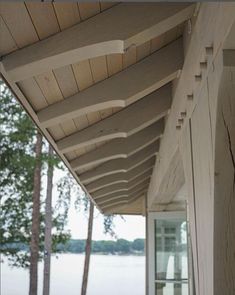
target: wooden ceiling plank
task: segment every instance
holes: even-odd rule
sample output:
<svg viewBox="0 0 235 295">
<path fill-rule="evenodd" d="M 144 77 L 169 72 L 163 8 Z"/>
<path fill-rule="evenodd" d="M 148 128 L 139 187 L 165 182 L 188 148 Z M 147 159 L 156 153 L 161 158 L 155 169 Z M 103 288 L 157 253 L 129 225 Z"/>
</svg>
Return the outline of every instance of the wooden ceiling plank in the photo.
<svg viewBox="0 0 235 295">
<path fill-rule="evenodd" d="M 50 134 L 53 138 L 55 140 L 57 140 L 65 136 L 65 132 L 64 131 L 61 127 L 60 124 L 59 126 L 48 128 L 48 130 Z"/>
<path fill-rule="evenodd" d="M 74 94 L 78 92 L 78 88 L 75 79 L 71 66 L 67 66 L 54 70 L 54 74 L 59 87 L 64 98 Z M 75 122 L 71 119 L 67 119 L 69 120 L 64 121 L 61 124 L 66 136 L 67 136 L 73 133 L 77 130 Z M 71 154 L 70 157 L 72 156 Z"/>
<path fill-rule="evenodd" d="M 93 17 L 86 21 L 76 25 L 37 43 L 12 53 L 3 59 L 4 67 L 13 81 L 17 81 L 25 79 L 53 69 L 78 62 L 90 58 L 115 53 L 123 53 L 127 48 L 127 53 L 132 48 L 146 42 L 168 31 L 191 17 L 194 10 L 195 5 L 186 3 L 167 4 L 157 3 L 121 3 Z M 59 30 L 54 10 L 52 14 L 51 9 L 46 9 L 46 5 L 52 5 L 45 3 L 27 2 L 27 6 L 31 15 L 40 38 L 45 38 Z M 45 22 L 45 12 L 48 18 Z"/>
<path fill-rule="evenodd" d="M 13 51 L 17 50 L 17 45 L 15 41 L 10 33 L 10 32 L 3 19 L 0 14 L 0 26 L 1 30 L 0 39 L 0 56 L 11 53 Z"/>
<path fill-rule="evenodd" d="M 35 27 L 38 35 L 40 39 L 44 39 L 56 33 L 60 32 L 59 24 L 58 23 L 52 3 L 30 2 L 29 1 L 25 3 L 32 20 Z M 59 44 L 55 44 L 56 47 Z M 42 72 L 46 72 L 48 69 L 46 70 Z"/>
<path fill-rule="evenodd" d="M 143 186 L 141 186 L 137 189 L 134 190 L 130 192 L 125 191 L 121 192 L 116 192 L 109 194 L 111 195 L 95 200 L 97 199 L 94 199 L 96 203 L 100 206 L 105 205 L 108 203 L 111 203 L 116 202 L 117 199 L 120 199 L 128 201 L 134 196 L 142 194 L 147 191 L 147 185 Z"/>
<path fill-rule="evenodd" d="M 95 150 L 81 156 L 74 160 L 69 163 L 73 169 L 80 169 L 92 165 L 96 165 L 106 161 L 115 159 L 120 158 L 126 158 L 137 152 L 158 139 L 163 133 L 164 129 L 164 124 L 163 120 L 159 120 L 161 121 L 155 123 L 144 129 L 126 138 L 120 138 L 111 140 L 101 147 Z"/>
<path fill-rule="evenodd" d="M 96 203 L 100 206 L 105 206 L 112 203 L 116 203 L 117 201 L 118 200 L 123 199 L 121 200 L 126 200 L 127 202 L 134 197 L 136 197 L 138 194 L 139 196 L 145 192 L 146 192 L 148 183 L 147 184 L 140 186 L 137 188 L 128 192 L 125 191 L 121 192 L 122 191 L 113 193 L 108 196 L 98 199 L 94 199 Z"/>
<path fill-rule="evenodd" d="M 31 105 L 33 106 L 34 110 L 38 111 L 48 106 L 48 103 L 40 88 L 38 84 L 34 78 L 30 78 L 23 81 L 18 82 L 18 85 L 20 89 L 28 99 L 29 100 Z"/>
<path fill-rule="evenodd" d="M 49 104 L 52 104 L 60 100 L 64 100 L 63 94 L 60 87 L 59 88 L 58 82 L 55 75 L 53 71 L 46 73 L 37 76 L 35 79 L 43 94 L 46 100 Z M 72 120 L 68 121 L 68 120 L 61 124 L 51 127 L 49 130 L 50 134 L 55 138 L 60 139 L 76 131 L 75 125 L 73 121 Z M 73 150 L 72 153 L 75 158 L 77 156 L 76 155 Z M 64 91 L 68 91 L 64 88 L 63 89 Z"/>
<path fill-rule="evenodd" d="M 82 20 L 85 20 L 92 17 L 97 14 L 100 13 L 100 7 L 99 2 L 94 3 L 90 2 L 80 2 L 79 4 L 78 2 L 79 12 L 80 10 L 80 15 Z"/>
<path fill-rule="evenodd" d="M 108 71 L 108 75 L 111 76 L 121 71 L 123 67 L 122 64 L 122 54 L 110 54 L 112 55 L 107 55 L 107 63 Z"/>
<path fill-rule="evenodd" d="M 137 59 L 136 45 L 132 45 L 124 52 L 123 57 L 123 69 L 127 68 L 136 63 Z"/>
<path fill-rule="evenodd" d="M 125 204 L 121 204 L 114 206 L 110 206 L 110 208 L 102 208 L 103 215 L 104 214 L 110 214 L 108 215 L 114 214 L 118 214 L 125 215 L 123 214 L 141 215 L 145 215 L 146 210 L 145 205 L 145 197 L 146 193 L 144 192 L 143 194 L 138 196 L 139 197 L 132 201 L 127 201 L 129 202 Z"/>
<path fill-rule="evenodd" d="M 103 11 L 112 7 L 118 4 L 118 2 L 100 2 L 101 11 Z"/>
<path fill-rule="evenodd" d="M 94 83 L 100 82 L 108 77 L 107 65 L 106 61 L 106 57 L 104 56 L 100 56 L 98 57 L 97 57 L 90 59 L 90 63 L 91 69 L 92 74 Z"/>
<path fill-rule="evenodd" d="M 128 202 L 125 198 L 124 200 L 122 199 L 123 200 L 119 200 L 116 202 L 111 202 L 110 204 L 106 205 L 100 206 L 102 210 L 108 210 L 116 208 L 120 206 L 128 203 Z"/>
<path fill-rule="evenodd" d="M 56 80 L 53 72 L 52 71 L 50 72 L 39 75 L 36 77 L 35 78 L 42 92 L 46 99 L 49 104 L 53 104 L 59 101 L 63 100 L 63 96 Z"/>
<path fill-rule="evenodd" d="M 75 94 L 78 92 L 78 89 L 76 81 L 74 76 L 73 71 L 71 66 L 67 66 L 60 68 L 53 71 L 58 84 L 60 88 L 64 98 L 66 98 Z"/>
<path fill-rule="evenodd" d="M 140 45 L 136 48 L 137 52 L 136 51 L 137 61 L 139 61 L 141 60 L 150 54 L 151 52 L 150 53 L 151 47 L 151 42 L 149 41 L 146 42 Z"/>
<path fill-rule="evenodd" d="M 163 39 L 164 34 L 161 35 L 154 38 L 150 41 L 151 43 L 150 48 L 150 52 L 152 53 L 158 50 L 164 46 L 164 37 Z"/>
<path fill-rule="evenodd" d="M 152 172 L 152 167 L 148 167 L 147 169 L 145 168 L 141 173 L 137 175 L 131 180 L 128 177 L 128 173 L 122 173 L 124 172 L 114 174 L 107 176 L 104 178 L 99 179 L 93 182 L 86 185 L 87 190 L 91 193 L 92 193 L 100 189 L 111 186 L 118 183 L 127 183 L 131 181 L 142 177 L 143 174 L 148 173 L 149 173 L 150 176 Z"/>
<path fill-rule="evenodd" d="M 24 46 L 32 44 L 38 41 L 39 39 L 36 32 L 29 15 L 24 3 L 22 2 L 1 2 L 0 5 L 0 9 L 1 15 L 4 20 L 14 39 L 18 47 L 24 47 Z M 2 26 L 1 28 L 1 35 L 2 33 Z"/>
<path fill-rule="evenodd" d="M 127 177 L 129 181 L 131 181 L 135 179 L 135 178 L 143 173 L 149 169 L 152 168 L 155 163 L 155 159 L 157 158 L 153 157 L 139 165 L 133 169 L 127 172 Z"/>
<path fill-rule="evenodd" d="M 133 189 L 137 186 L 138 186 L 144 182 L 146 183 L 147 179 L 149 181 L 151 175 L 149 171 L 140 176 L 134 180 L 128 183 L 120 183 L 114 184 L 110 186 L 100 189 L 92 193 L 92 197 L 95 199 L 102 197 L 103 197 L 112 193 L 125 190 L 129 191 L 129 190 Z M 90 191 L 89 193 L 91 193 Z"/>
<path fill-rule="evenodd" d="M 182 67 L 183 61 L 183 56 L 182 39 L 179 39 L 150 56 L 129 68 L 87 89 L 72 96 L 61 102 L 48 107 L 38 113 L 38 117 L 43 126 L 47 127 L 62 121 L 63 120 L 81 115 L 86 113 L 119 106 L 124 107 L 138 100 L 171 81 L 177 77 L 179 71 Z M 103 62 L 97 62 L 96 66 L 93 65 L 93 71 L 96 72 L 95 78 L 97 82 L 107 77 L 107 69 L 105 59 L 102 58 Z M 83 74 L 83 80 L 86 74 Z"/>
<path fill-rule="evenodd" d="M 156 144 L 153 143 L 153 144 L 147 147 L 135 154 L 126 159 L 122 159 L 112 160 L 104 163 L 95 168 L 84 173 L 80 174 L 79 178 L 80 176 L 81 181 L 90 181 L 112 174 L 119 172 L 126 172 L 136 167 L 155 156 L 156 152 L 157 154 L 156 148 Z"/>
<path fill-rule="evenodd" d="M 108 71 L 107 66 L 106 56 L 101 56 L 99 57 L 98 57 L 90 59 L 90 65 L 93 79 L 94 83 L 97 83 L 103 80 L 107 79 L 108 75 Z M 111 115 L 112 113 L 112 109 L 110 108 L 108 109 L 104 109 L 101 111 L 99 111 L 100 120 L 101 119 L 103 119 Z"/>
<path fill-rule="evenodd" d="M 58 149 L 63 152 L 67 152 L 75 149 L 106 140 L 117 138 L 126 137 L 131 135 L 145 128 L 164 117 L 168 112 L 171 106 L 171 85 L 169 84 L 148 95 L 144 98 L 122 110 L 103 120 L 71 135 L 57 142 Z"/>
<path fill-rule="evenodd" d="M 55 2 L 53 3 L 56 14 L 61 30 L 63 30 L 72 26 L 79 23 L 81 20 L 77 4 L 76 2 Z"/>
</svg>

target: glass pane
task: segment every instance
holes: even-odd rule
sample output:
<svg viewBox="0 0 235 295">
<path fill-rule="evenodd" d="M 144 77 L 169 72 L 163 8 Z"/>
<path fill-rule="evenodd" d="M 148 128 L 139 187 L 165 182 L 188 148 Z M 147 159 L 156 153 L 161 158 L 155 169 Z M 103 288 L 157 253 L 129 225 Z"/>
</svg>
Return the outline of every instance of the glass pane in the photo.
<svg viewBox="0 0 235 295">
<path fill-rule="evenodd" d="M 188 295 L 188 284 L 184 284 L 168 283 L 156 283 L 155 286 L 156 290 L 155 291 L 157 295 Z"/>
<path fill-rule="evenodd" d="M 174 295 L 184 295 L 188 294 L 188 286 L 187 282 L 188 276 L 187 253 L 187 229 L 185 220 L 181 219 L 157 219 L 155 222 L 155 269 L 156 291 L 156 295 Z"/>
</svg>

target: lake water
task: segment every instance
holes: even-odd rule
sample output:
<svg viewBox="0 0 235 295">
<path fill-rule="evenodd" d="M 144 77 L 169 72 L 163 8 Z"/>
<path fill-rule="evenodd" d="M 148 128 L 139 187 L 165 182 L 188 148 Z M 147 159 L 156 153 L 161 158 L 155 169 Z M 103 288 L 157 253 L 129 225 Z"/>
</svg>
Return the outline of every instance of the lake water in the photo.
<svg viewBox="0 0 235 295">
<path fill-rule="evenodd" d="M 89 277 L 87 295 L 141 295 L 145 294 L 145 256 L 123 256 L 101 255 L 92 255 L 91 260 Z M 60 254 L 57 259 L 54 255 L 52 258 L 51 283 L 51 291 L 50 295 L 79 295 L 80 293 L 83 269 L 84 255 L 76 254 Z M 4 262 L 1 267 L 1 295 L 28 295 L 28 271 L 23 269 L 9 267 L 3 256 Z M 42 295 L 42 280 L 43 264 L 39 262 L 39 290 L 38 295 Z"/>
</svg>

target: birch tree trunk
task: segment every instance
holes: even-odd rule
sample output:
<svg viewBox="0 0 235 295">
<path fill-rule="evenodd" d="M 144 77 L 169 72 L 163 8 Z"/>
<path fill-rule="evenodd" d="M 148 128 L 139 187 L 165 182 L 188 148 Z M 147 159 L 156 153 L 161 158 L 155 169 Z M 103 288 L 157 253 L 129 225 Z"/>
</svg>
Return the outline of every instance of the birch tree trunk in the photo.
<svg viewBox="0 0 235 295">
<path fill-rule="evenodd" d="M 33 190 L 33 201 L 32 224 L 32 228 L 30 248 L 30 274 L 29 291 L 29 295 L 37 295 L 38 275 L 38 268 L 39 246 L 39 241 L 40 219 L 40 201 L 41 179 L 41 164 L 42 142 L 42 136 L 40 132 L 38 132 L 35 147 L 35 157 L 36 161 L 35 162 Z"/>
<path fill-rule="evenodd" d="M 53 154 L 53 149 L 50 144 L 49 146 L 48 153 L 48 159 L 49 157 L 48 163 L 47 178 L 47 182 L 46 203 L 46 207 L 45 212 L 46 210 L 45 221 L 45 230 L 44 251 L 44 264 L 43 283 L 43 295 L 49 295 L 50 291 L 50 273 L 51 259 L 52 237 L 51 233 L 52 229 L 52 200 L 53 178 L 53 164 L 51 160 L 52 160 Z"/>
<path fill-rule="evenodd" d="M 92 236 L 93 223 L 94 211 L 94 205 L 90 200 L 89 216 L 88 227 L 88 231 L 86 244 L 85 255 L 85 259 L 83 277 L 82 284 L 81 295 L 86 295 L 87 289 L 88 278 L 90 259 L 91 250 Z"/>
</svg>

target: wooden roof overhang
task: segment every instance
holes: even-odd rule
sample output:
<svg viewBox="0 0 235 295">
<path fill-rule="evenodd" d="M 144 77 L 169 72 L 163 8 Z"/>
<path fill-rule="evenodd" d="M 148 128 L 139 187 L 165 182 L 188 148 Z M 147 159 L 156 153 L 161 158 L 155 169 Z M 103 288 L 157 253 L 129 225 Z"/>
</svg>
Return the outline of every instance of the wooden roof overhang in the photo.
<svg viewBox="0 0 235 295">
<path fill-rule="evenodd" d="M 140 214 L 144 213 L 146 195 L 164 131 L 164 124 L 171 107 L 172 95 L 172 82 L 179 76 L 184 62 L 183 43 L 183 33 L 185 22 L 192 17 L 196 5 L 187 3 L 75 3 L 0 2 L 1 36 L 0 48 L 1 62 L 1 74 L 16 96 L 57 152 L 78 182 L 103 213 Z"/>
</svg>

